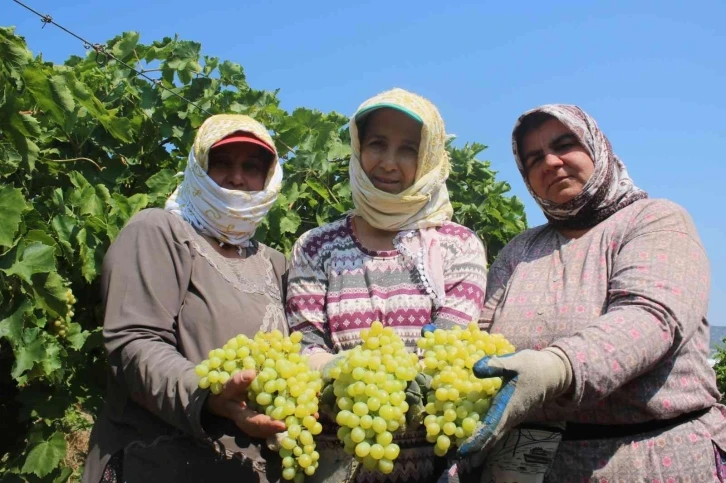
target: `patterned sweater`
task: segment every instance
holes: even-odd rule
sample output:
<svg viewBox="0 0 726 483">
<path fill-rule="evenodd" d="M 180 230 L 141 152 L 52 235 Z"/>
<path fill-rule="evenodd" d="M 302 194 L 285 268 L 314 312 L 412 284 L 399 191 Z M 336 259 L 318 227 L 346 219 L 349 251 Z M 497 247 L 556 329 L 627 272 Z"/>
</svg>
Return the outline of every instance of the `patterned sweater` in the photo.
<svg viewBox="0 0 726 483">
<path fill-rule="evenodd" d="M 486 282 L 486 261 L 484 245 L 472 231 L 454 223 L 446 223 L 438 229 L 443 257 L 446 298 L 444 306 L 436 310 L 413 262 L 398 251 L 372 251 L 363 247 L 353 232 L 350 216 L 328 225 L 311 230 L 302 236 L 294 246 L 290 264 L 286 309 L 291 331 L 301 331 L 306 352 L 328 351 L 334 353 L 360 345 L 360 331 L 376 320 L 394 328 L 410 350 L 414 350 L 423 325 L 432 322 L 446 326 L 457 324 L 463 325 L 480 318 Z M 356 482 L 435 482 L 437 478 L 433 446 L 425 442 L 425 433 L 421 429 L 395 436 L 396 441 L 401 447 L 401 453 L 396 461 L 393 474 L 387 475 L 363 470 L 356 478 Z M 320 451 L 328 451 L 325 456 L 328 460 L 337 462 L 342 452 L 336 439 L 334 426 L 324 424 L 325 430 L 317 439 Z"/>
<path fill-rule="evenodd" d="M 397 251 L 372 251 L 363 247 L 353 232 L 350 216 L 307 232 L 298 240 L 293 249 L 289 274 L 286 310 L 291 329 L 303 332 L 308 353 L 323 350 L 336 353 L 359 345 L 359 331 L 378 319 L 386 326 L 391 326 L 413 351 L 422 326 L 431 322 L 444 325 L 464 325 L 479 318 L 486 284 L 486 259 L 483 244 L 470 229 L 450 222 L 438 228 L 443 255 L 446 298 L 445 305 L 438 310 L 434 310 L 433 303 L 424 286 L 413 263 Z"/>
</svg>

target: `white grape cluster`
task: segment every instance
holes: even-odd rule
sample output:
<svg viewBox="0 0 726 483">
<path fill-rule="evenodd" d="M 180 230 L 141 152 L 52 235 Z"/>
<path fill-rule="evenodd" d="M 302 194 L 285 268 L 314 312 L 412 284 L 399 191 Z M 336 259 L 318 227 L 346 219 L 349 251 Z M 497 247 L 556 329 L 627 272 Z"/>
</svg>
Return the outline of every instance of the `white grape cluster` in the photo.
<svg viewBox="0 0 726 483">
<path fill-rule="evenodd" d="M 336 421 L 340 427 L 337 436 L 343 442 L 346 453 L 353 455 L 368 470 L 378 470 L 386 475 L 393 471 L 394 461 L 399 455 L 401 449 L 393 441 L 393 433 L 405 426 L 408 407 L 405 390 L 418 373 L 418 356 L 407 351 L 403 342 L 390 327 L 385 327 L 377 321 L 372 323 L 371 328 L 361 330 L 360 337 L 363 344 L 347 352 L 344 359 L 330 372 L 338 410 Z"/>
<path fill-rule="evenodd" d="M 438 456 L 444 456 L 453 445 L 460 446 L 468 437 L 472 435 L 489 408 L 491 399 L 501 387 L 501 378 L 478 379 L 472 372 L 473 365 L 480 359 L 486 356 L 502 355 L 514 352 L 515 347 L 499 334 L 491 334 L 481 331 L 476 322 L 472 322 L 465 330 L 457 326 L 448 330 L 438 329 L 433 332 L 429 332 L 419 339 L 417 344 L 424 352 L 423 364 L 425 373 L 432 376 L 431 390 L 428 394 L 425 408 L 427 415 L 424 420 L 428 441 L 435 444 L 434 452 Z"/>
<path fill-rule="evenodd" d="M 209 388 L 213 394 L 219 394 L 227 381 L 236 373 L 243 370 L 254 370 L 258 373 L 250 386 L 248 399 L 250 407 L 276 420 L 285 422 L 287 433 L 280 442 L 280 454 L 283 466 L 282 475 L 285 480 L 293 480 L 297 483 L 304 481 L 305 475 L 312 476 L 318 467 L 319 454 L 316 450 L 313 436 L 322 433 L 322 426 L 316 419 L 318 408 L 318 395 L 322 387 L 322 380 L 319 372 L 310 370 L 306 356 L 300 355 L 302 335 L 298 331 L 285 338 L 279 330 L 268 333 L 258 332 L 253 339 L 240 335 L 228 341 L 222 348 L 210 351 L 209 358 L 196 366 L 195 371 L 200 378 L 199 387 L 204 389 Z"/>
<path fill-rule="evenodd" d="M 74 315 L 73 307 L 77 301 L 71 289 L 67 288 L 65 295 L 67 309 L 65 317 L 60 317 L 53 321 L 52 328 L 59 337 L 65 337 L 68 332 L 68 324 L 70 324 Z"/>
</svg>

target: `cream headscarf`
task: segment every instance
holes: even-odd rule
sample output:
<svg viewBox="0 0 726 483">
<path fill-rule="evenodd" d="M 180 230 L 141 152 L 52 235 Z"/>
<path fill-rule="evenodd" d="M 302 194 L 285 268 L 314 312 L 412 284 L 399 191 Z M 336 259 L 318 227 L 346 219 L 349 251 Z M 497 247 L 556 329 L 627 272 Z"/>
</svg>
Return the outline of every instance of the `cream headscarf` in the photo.
<svg viewBox="0 0 726 483">
<path fill-rule="evenodd" d="M 354 214 L 360 216 L 372 226 L 380 229 L 400 232 L 393 243 L 401 253 L 410 257 L 415 264 L 426 288 L 437 307 L 443 306 L 445 299 L 443 257 L 436 228 L 452 218 L 453 212 L 446 185 L 450 169 L 449 157 L 446 149 L 446 135 L 444 123 L 436 107 L 428 100 L 415 94 L 397 88 L 382 93 L 365 101 L 351 119 L 350 126 L 352 152 L 349 169 L 352 197 L 355 206 Z M 414 184 L 400 194 L 387 193 L 376 188 L 362 168 L 357 118 L 377 107 L 391 107 L 411 114 L 422 121 L 421 140 L 418 157 L 418 164 Z"/>
<path fill-rule="evenodd" d="M 179 214 L 188 222 L 203 233 L 224 243 L 240 247 L 248 247 L 256 228 L 274 204 L 281 189 L 282 173 L 274 143 L 264 126 L 250 117 L 242 115 L 214 115 L 206 120 L 199 129 L 184 173 L 184 179 L 178 188 L 167 200 L 165 209 Z M 274 152 L 263 190 L 254 192 L 230 190 L 221 187 L 207 175 L 209 151 L 216 142 L 236 132 L 250 133 L 267 145 Z"/>
</svg>

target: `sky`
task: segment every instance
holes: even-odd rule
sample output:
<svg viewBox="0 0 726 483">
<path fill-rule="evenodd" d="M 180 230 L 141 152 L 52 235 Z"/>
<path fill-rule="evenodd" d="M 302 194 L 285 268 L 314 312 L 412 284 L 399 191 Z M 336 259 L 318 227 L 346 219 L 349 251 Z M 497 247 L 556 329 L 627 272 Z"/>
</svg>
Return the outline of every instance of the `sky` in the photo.
<svg viewBox="0 0 726 483">
<path fill-rule="evenodd" d="M 279 90 L 283 108 L 290 110 L 301 106 L 351 115 L 366 98 L 394 86 L 408 89 L 432 100 L 440 110 L 450 133 L 456 134 L 458 144 L 477 141 L 490 147 L 480 156 L 491 162 L 499 178 L 512 184 L 512 193 L 524 201 L 530 227 L 545 222 L 541 211 L 528 194 L 510 153 L 511 127 L 520 113 L 539 104 L 558 102 L 578 105 L 595 117 L 637 185 L 656 198 L 667 198 L 685 207 L 692 216 L 711 261 L 712 283 L 709 316 L 712 325 L 726 325 L 726 147 L 726 28 L 726 3 L 722 0 L 680 1 L 580 1 L 466 2 L 371 0 L 363 2 L 293 1 L 198 2 L 187 0 L 127 0 L 120 2 L 89 0 L 27 0 L 28 5 L 94 42 L 103 42 L 126 30 L 139 31 L 144 44 L 175 34 L 202 43 L 202 53 L 241 63 L 253 89 Z M 15 25 L 34 53 L 43 53 L 45 59 L 60 63 L 72 54 L 85 55 L 82 44 L 53 26 L 42 29 L 39 19 L 10 0 L 1 0 L 0 25 Z"/>
</svg>

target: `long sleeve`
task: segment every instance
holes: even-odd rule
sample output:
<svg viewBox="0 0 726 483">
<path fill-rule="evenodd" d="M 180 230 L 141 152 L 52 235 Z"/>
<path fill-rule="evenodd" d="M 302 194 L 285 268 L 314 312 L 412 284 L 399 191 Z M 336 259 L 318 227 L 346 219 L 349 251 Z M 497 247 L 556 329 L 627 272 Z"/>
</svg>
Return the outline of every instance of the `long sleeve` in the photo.
<svg viewBox="0 0 726 483">
<path fill-rule="evenodd" d="M 327 278 L 323 267 L 312 259 L 313 253 L 306 244 L 309 233 L 300 238 L 294 245 L 289 264 L 287 289 L 286 310 L 287 319 L 291 332 L 300 331 L 303 335 L 304 353 L 310 353 L 324 351 L 331 352 L 332 343 L 328 331 L 328 322 L 325 307 L 327 288 Z"/>
<path fill-rule="evenodd" d="M 439 326 L 446 327 L 454 325 L 466 325 L 473 321 L 478 321 L 480 317 L 487 283 L 486 251 L 484 245 L 472 231 L 462 226 L 451 224 L 441 228 L 441 233 L 447 235 L 442 244 L 444 254 L 445 304 L 434 314 L 433 323 Z"/>
<path fill-rule="evenodd" d="M 104 338 L 110 366 L 118 383 L 126 386 L 132 400 L 171 425 L 198 437 L 205 437 L 200 422 L 201 412 L 207 393 L 197 388 L 197 379 L 193 371 L 194 365 L 179 352 L 175 326 L 191 275 L 192 257 L 190 250 L 175 238 L 171 224 L 178 222 L 171 214 L 158 210 L 148 210 L 136 215 L 122 231 L 109 250 L 104 260 L 102 284 L 102 293 L 105 303 Z"/>
<path fill-rule="evenodd" d="M 705 321 L 710 280 L 709 264 L 690 217 L 683 209 L 672 203 L 659 203 L 650 205 L 631 220 L 624 234 L 619 250 L 611 250 L 612 266 L 609 280 L 606 312 L 587 327 L 567 337 L 556 340 L 552 344 L 565 352 L 573 365 L 574 391 L 572 396 L 561 402 L 564 406 L 588 404 L 603 399 L 624 384 L 645 373 L 663 359 L 677 355 L 679 350 Z"/>
</svg>

